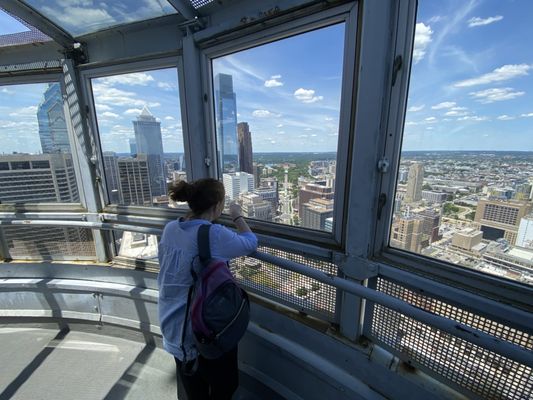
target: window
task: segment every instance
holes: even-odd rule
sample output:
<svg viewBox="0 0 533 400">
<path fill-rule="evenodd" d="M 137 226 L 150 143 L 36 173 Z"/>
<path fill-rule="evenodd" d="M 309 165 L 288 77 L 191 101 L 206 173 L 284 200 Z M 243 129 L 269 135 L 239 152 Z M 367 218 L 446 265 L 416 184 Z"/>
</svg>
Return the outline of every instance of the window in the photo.
<svg viewBox="0 0 533 400">
<path fill-rule="evenodd" d="M 490 3 L 433 2 L 425 0 L 419 2 L 411 74 L 409 96 L 390 237 L 390 246 L 472 269 L 533 285 L 533 143 L 531 136 L 533 111 L 530 93 L 533 86 L 530 40 L 533 30 L 527 16 L 533 10 L 530 4 L 523 3 L 521 10 L 507 3 Z"/>
<path fill-rule="evenodd" d="M 80 202 L 68 133 L 63 107 L 63 98 L 60 82 L 41 83 L 4 86 L 0 86 L 0 134 L 2 142 L 0 153 L 0 202 L 5 203 Z"/>
<path fill-rule="evenodd" d="M 168 183 L 187 179 L 184 151 L 177 76 L 177 70 L 173 68 L 117 75 L 92 79 L 92 87 L 104 164 L 109 202 L 113 204 L 145 206 L 169 206 Z"/>
<path fill-rule="evenodd" d="M 212 76 L 218 164 L 221 177 L 226 189 L 226 200 L 240 202 L 245 217 L 329 232 L 333 229 L 335 187 L 345 24 L 338 24 L 217 58 L 212 59 Z"/>
</svg>

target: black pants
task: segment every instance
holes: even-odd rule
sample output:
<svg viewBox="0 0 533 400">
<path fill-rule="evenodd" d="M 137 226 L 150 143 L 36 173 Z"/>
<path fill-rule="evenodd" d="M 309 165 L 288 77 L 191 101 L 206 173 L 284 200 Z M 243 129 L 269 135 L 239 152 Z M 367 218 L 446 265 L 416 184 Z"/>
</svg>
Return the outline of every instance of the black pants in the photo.
<svg viewBox="0 0 533 400">
<path fill-rule="evenodd" d="M 179 400 L 230 400 L 238 385 L 238 356 L 236 348 L 217 359 L 211 360 L 199 356 L 199 361 L 198 368 L 193 375 L 187 375 L 182 372 L 182 362 L 175 357 L 177 369 L 177 392 Z"/>
</svg>

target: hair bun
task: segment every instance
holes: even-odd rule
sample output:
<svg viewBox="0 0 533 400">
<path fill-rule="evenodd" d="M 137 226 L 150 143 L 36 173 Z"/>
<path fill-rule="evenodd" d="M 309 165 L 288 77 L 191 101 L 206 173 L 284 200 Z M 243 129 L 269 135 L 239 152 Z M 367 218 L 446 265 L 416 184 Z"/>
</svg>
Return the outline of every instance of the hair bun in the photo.
<svg viewBox="0 0 533 400">
<path fill-rule="evenodd" d="M 194 186 L 184 181 L 181 181 L 176 184 L 173 184 L 170 188 L 169 193 L 169 197 L 174 201 L 184 202 L 190 200 L 194 192 Z"/>
</svg>

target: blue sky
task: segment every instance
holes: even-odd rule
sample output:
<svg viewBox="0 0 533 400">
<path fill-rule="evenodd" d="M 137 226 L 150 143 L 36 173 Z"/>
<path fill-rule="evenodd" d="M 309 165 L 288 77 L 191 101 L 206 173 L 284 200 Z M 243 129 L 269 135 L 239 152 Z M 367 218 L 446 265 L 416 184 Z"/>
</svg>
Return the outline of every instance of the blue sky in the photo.
<svg viewBox="0 0 533 400">
<path fill-rule="evenodd" d="M 533 29 L 530 18 L 533 13 L 533 2 L 526 0 L 420 0 L 407 114 L 404 135 L 403 150 L 533 150 L 533 52 L 531 48 Z M 255 152 L 280 151 L 335 151 L 337 147 L 343 49 L 344 25 L 340 24 L 218 58 L 213 61 L 213 71 L 232 74 L 237 100 L 238 122 L 249 122 Z M 129 150 L 128 139 L 134 137 L 132 122 L 145 104 L 161 122 L 164 147 L 167 152 L 183 151 L 183 143 L 176 69 L 166 69 L 97 79 L 93 82 L 99 126 L 104 150 L 125 152 Z M 2 152 L 20 151 L 40 152 L 37 130 L 36 109 L 44 91 L 45 85 L 0 86 L 0 127 L 3 139 Z M 17 28 L 1 23 L 4 33 Z"/>
<path fill-rule="evenodd" d="M 452 0 L 444 1 L 420 0 L 406 122 L 404 133 L 403 150 L 533 150 L 533 53 L 532 49 L 533 27 L 531 20 L 533 13 L 533 2 L 526 0 L 468 0 Z"/>
<path fill-rule="evenodd" d="M 314 151 L 337 151 L 344 36 L 344 23 L 325 28 L 250 49 L 213 60 L 213 74 L 226 73 L 233 76 L 234 93 L 236 93 L 238 122 L 248 122 L 252 136 L 253 152 Z"/>
</svg>

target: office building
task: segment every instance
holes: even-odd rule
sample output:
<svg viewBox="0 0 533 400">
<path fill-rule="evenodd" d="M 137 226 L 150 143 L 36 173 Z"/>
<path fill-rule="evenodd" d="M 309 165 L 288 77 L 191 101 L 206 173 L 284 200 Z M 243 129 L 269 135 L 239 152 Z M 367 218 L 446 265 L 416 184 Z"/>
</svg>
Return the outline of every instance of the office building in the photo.
<svg viewBox="0 0 533 400">
<path fill-rule="evenodd" d="M 255 182 L 255 186 L 258 187 L 260 186 L 261 179 L 262 179 L 263 170 L 263 166 L 264 165 L 253 162 L 252 167 Z"/>
<path fill-rule="evenodd" d="M 145 106 L 141 113 L 133 123 L 137 148 L 136 149 L 138 154 L 143 154 L 147 157 L 148 168 L 150 179 L 150 187 L 153 196 L 167 195 L 167 188 L 166 177 L 164 173 L 163 162 L 163 150 L 161 129 L 161 125 Z"/>
<path fill-rule="evenodd" d="M 462 250 L 471 251 L 473 247 L 481 243 L 483 234 L 482 232 L 476 229 L 471 228 L 467 228 L 453 234 L 452 239 L 452 247 Z"/>
<path fill-rule="evenodd" d="M 516 242 L 516 246 L 533 249 L 533 215 L 527 215 L 520 220 Z"/>
<path fill-rule="evenodd" d="M 436 211 L 432 209 L 425 209 L 427 210 L 417 211 L 415 214 L 423 219 L 423 232 L 427 237 L 430 244 L 441 239 L 439 233 L 441 218 L 440 212 Z"/>
<path fill-rule="evenodd" d="M 422 190 L 421 195 L 422 199 L 423 199 L 431 203 L 442 203 L 446 201 L 448 194 L 443 192 L 436 192 L 424 190 Z"/>
<path fill-rule="evenodd" d="M 328 232 L 332 232 L 333 230 L 333 217 L 329 217 L 325 219 L 325 225 L 324 230 Z"/>
<path fill-rule="evenodd" d="M 71 152 L 63 106 L 63 97 L 61 91 L 61 87 L 59 83 L 50 83 L 45 91 L 43 101 L 38 105 L 37 116 L 42 153 L 56 153 L 60 152 L 67 153 Z"/>
<path fill-rule="evenodd" d="M 53 153 L 36 155 L 22 154 L 4 155 L 0 156 L 0 203 L 79 203 L 80 199 L 71 154 L 67 153 Z M 16 226 L 7 226 L 2 228 L 9 252 L 12 258 L 31 257 L 49 260 L 56 259 L 63 259 L 67 255 L 74 255 L 78 258 L 93 257 L 95 250 L 91 230 L 85 229 L 56 227 Z"/>
<path fill-rule="evenodd" d="M 267 201 L 270 203 L 273 214 L 275 214 L 278 209 L 279 203 L 279 193 L 276 185 L 275 187 L 261 187 L 254 189 L 253 193 L 259 196 L 262 200 Z"/>
<path fill-rule="evenodd" d="M 136 158 L 130 157 L 120 157 L 117 162 L 118 166 L 120 198 L 120 203 L 127 205 L 138 205 L 151 206 L 153 193 L 151 191 L 148 158 L 145 154 L 138 154 Z"/>
<path fill-rule="evenodd" d="M 483 233 L 483 238 L 487 240 L 495 240 L 501 238 L 506 239 L 511 245 L 515 244 L 517 238 L 518 230 L 521 219 L 531 212 L 532 206 L 531 202 L 517 201 L 488 200 L 484 199 L 478 202 L 474 221 L 478 224 L 479 228 Z"/>
<path fill-rule="evenodd" d="M 422 192 L 424 172 L 424 168 L 423 164 L 419 163 L 413 163 L 409 169 L 405 199 L 407 203 L 419 201 L 422 199 Z"/>
<path fill-rule="evenodd" d="M 427 244 L 427 239 L 424 233 L 424 220 L 422 217 L 414 215 L 404 215 L 395 218 L 392 225 L 392 230 L 390 242 L 390 246 L 416 253 L 420 253 L 422 249 Z"/>
<path fill-rule="evenodd" d="M 136 139 L 134 138 L 130 138 L 129 141 L 130 151 L 130 155 L 132 156 L 136 156 L 137 152 L 137 146 Z"/>
<path fill-rule="evenodd" d="M 236 172 L 234 173 L 227 173 L 223 174 L 223 183 L 225 188 L 226 194 L 226 198 L 230 201 L 237 200 L 240 194 L 254 191 L 254 179 L 253 175 L 245 172 Z"/>
<path fill-rule="evenodd" d="M 58 202 L 71 203 L 80 201 L 71 155 L 67 153 L 57 153 L 53 154 L 44 154 L 36 155 L 22 154 L 4 155 L 0 156 L 0 202 L 5 203 L 35 203 Z"/>
<path fill-rule="evenodd" d="M 271 203 L 262 199 L 260 196 L 254 193 L 245 193 L 240 196 L 242 207 L 243 216 L 268 221 L 272 221 L 272 210 Z"/>
<path fill-rule="evenodd" d="M 325 185 L 326 184 L 315 183 L 306 183 L 304 187 L 299 190 L 299 195 L 298 199 L 299 203 L 299 211 L 300 219 L 302 219 L 303 210 L 304 204 L 309 203 L 313 199 L 323 199 L 332 200 L 334 197 L 334 193 L 332 188 Z"/>
<path fill-rule="evenodd" d="M 237 126 L 239 149 L 239 153 L 240 171 L 246 172 L 252 174 L 254 173 L 253 162 L 252 141 L 248 123 L 246 122 L 240 122 Z"/>
<path fill-rule="evenodd" d="M 319 230 L 326 230 L 326 220 L 333 217 L 333 213 L 334 203 L 333 199 L 317 198 L 312 198 L 308 202 L 300 204 L 302 211 L 300 217 L 301 225 L 307 228 Z"/>
<path fill-rule="evenodd" d="M 237 117 L 236 96 L 233 90 L 233 83 L 232 76 L 227 74 L 216 74 L 214 80 L 214 93 L 216 120 L 218 163 L 223 173 L 231 173 L 236 172 L 239 167 L 239 153 L 237 135 Z"/>
</svg>

